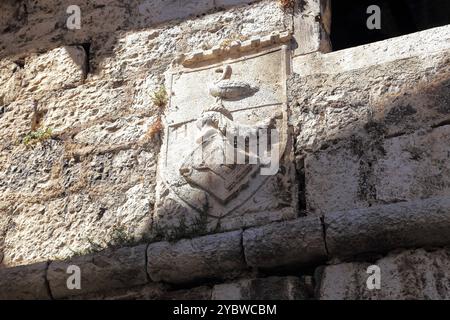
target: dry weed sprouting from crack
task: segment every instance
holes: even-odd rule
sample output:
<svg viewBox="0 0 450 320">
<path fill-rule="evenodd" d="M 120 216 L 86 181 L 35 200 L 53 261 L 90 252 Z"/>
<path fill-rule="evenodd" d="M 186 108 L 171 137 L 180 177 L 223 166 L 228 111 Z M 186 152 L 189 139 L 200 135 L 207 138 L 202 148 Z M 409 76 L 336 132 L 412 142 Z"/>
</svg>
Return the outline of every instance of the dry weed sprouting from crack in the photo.
<svg viewBox="0 0 450 320">
<path fill-rule="evenodd" d="M 285 10 L 294 8 L 295 4 L 295 0 L 278 0 L 281 7 Z"/>
<path fill-rule="evenodd" d="M 162 131 L 164 127 L 162 122 L 161 117 L 159 117 L 150 125 L 146 134 L 146 137 L 148 140 L 152 140 L 159 136 L 159 135 Z"/>
</svg>

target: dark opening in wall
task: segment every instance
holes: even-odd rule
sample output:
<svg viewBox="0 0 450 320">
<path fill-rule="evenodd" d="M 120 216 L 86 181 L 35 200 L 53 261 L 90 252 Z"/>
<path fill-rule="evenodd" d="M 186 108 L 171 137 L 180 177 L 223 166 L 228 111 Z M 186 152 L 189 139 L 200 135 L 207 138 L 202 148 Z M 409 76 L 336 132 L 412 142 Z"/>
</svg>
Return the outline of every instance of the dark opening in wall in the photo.
<svg viewBox="0 0 450 320">
<path fill-rule="evenodd" d="M 85 52 L 85 54 L 84 77 L 86 78 L 89 73 L 91 72 L 90 61 L 90 57 L 91 51 L 90 53 L 91 48 L 91 44 L 89 43 L 82 43 L 81 45 L 83 48 Z"/>
<path fill-rule="evenodd" d="M 332 0 L 332 16 L 331 39 L 334 51 L 365 44 L 407 34 L 431 28 L 450 24 L 450 0 Z M 367 20 L 372 16 L 373 12 L 367 14 L 367 8 L 372 5 L 376 5 L 381 9 L 380 13 L 381 29 L 371 29 L 367 28 Z"/>
</svg>

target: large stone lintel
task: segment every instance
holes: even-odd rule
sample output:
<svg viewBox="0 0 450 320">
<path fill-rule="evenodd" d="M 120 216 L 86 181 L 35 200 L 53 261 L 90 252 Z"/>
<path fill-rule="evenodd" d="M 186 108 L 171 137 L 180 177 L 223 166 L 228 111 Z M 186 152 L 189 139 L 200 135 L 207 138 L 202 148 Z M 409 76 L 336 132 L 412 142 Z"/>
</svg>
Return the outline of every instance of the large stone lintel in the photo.
<svg viewBox="0 0 450 320">
<path fill-rule="evenodd" d="M 244 231 L 243 243 L 244 243 L 246 261 L 249 266 L 261 268 L 271 268 L 289 266 L 303 266 L 318 263 L 325 261 L 327 257 L 320 218 L 316 217 L 308 217 L 286 222 L 275 223 L 261 227 L 248 229 Z"/>
<path fill-rule="evenodd" d="M 102 252 L 88 255 L 75 257 L 67 261 L 54 262 L 50 263 L 47 277 L 48 278 L 51 291 L 54 298 L 63 298 L 122 288 L 130 287 L 144 284 L 148 282 L 145 264 L 146 258 L 146 244 L 134 247 L 126 247 L 115 250 L 108 249 Z M 68 266 L 76 266 L 80 268 L 81 284 L 81 290 L 75 289 L 70 290 L 67 285 L 67 280 L 74 273 L 68 272 Z"/>
<path fill-rule="evenodd" d="M 46 300 L 51 298 L 46 281 L 46 277 L 47 263 L 45 262 L 29 265 L 19 266 L 14 268 L 0 269 L 0 300 L 8 299 L 9 300 L 38 299 Z"/>
<path fill-rule="evenodd" d="M 450 245 L 450 197 L 439 197 L 423 200 L 398 203 L 362 209 L 343 211 L 325 215 L 326 235 L 326 240 L 329 253 L 332 257 L 348 258 L 359 254 L 375 252 L 384 253 L 397 248 L 411 248 L 441 246 Z"/>
<path fill-rule="evenodd" d="M 221 278 L 231 277 L 237 273 L 242 272 L 246 267 L 244 260 L 241 243 L 242 239 L 242 231 L 234 231 L 225 233 L 206 236 L 197 238 L 190 240 L 182 240 L 173 244 L 168 242 L 161 242 L 150 244 L 148 248 L 148 273 L 153 281 L 161 281 L 171 283 L 186 283 L 202 279 Z"/>
</svg>

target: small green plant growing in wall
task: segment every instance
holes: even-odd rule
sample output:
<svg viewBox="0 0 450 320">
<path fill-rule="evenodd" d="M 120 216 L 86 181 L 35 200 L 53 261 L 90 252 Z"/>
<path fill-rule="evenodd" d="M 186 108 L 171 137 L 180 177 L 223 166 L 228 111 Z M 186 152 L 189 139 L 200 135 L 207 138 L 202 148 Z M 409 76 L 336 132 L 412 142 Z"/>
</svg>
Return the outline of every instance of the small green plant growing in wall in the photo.
<svg viewBox="0 0 450 320">
<path fill-rule="evenodd" d="M 52 134 L 52 129 L 50 128 L 46 128 L 44 129 L 40 129 L 33 131 L 32 131 L 25 136 L 22 141 L 24 145 L 29 146 L 35 145 L 38 143 L 42 142 L 51 138 Z"/>
<path fill-rule="evenodd" d="M 168 102 L 168 95 L 165 86 L 161 86 L 158 90 L 154 91 L 151 97 L 151 99 L 154 105 L 161 109 L 164 109 L 166 106 Z"/>
</svg>

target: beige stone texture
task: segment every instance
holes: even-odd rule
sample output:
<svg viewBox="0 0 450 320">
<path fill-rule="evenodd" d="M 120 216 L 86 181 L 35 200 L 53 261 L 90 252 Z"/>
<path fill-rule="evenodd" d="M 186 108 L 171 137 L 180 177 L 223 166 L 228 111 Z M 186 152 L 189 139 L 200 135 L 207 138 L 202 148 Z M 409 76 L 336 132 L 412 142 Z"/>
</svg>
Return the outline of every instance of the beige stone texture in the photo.
<svg viewBox="0 0 450 320">
<path fill-rule="evenodd" d="M 152 95 L 164 84 L 165 74 L 171 67 L 171 62 L 181 54 L 209 48 L 235 39 L 246 40 L 254 36 L 268 36 L 274 31 L 281 32 L 289 30 L 290 26 L 278 4 L 272 1 L 257 1 L 248 5 L 249 1 L 218 1 L 211 7 L 212 1 L 171 1 L 169 6 L 166 1 L 97 1 L 28 1 L 26 8 L 17 2 L 5 1 L 0 4 L 2 19 L 0 74 L 0 233 L 0 250 L 3 266 L 12 266 L 50 259 L 61 259 L 121 243 L 125 244 L 153 237 L 158 232 L 152 229 L 153 208 L 155 200 L 156 172 L 161 133 L 150 134 L 163 111 L 153 104 Z M 23 140 L 35 127 L 52 129 L 52 138 L 32 147 L 24 147 Z M 81 6 L 82 28 L 78 30 L 66 30 L 66 10 L 69 4 Z"/>
</svg>

